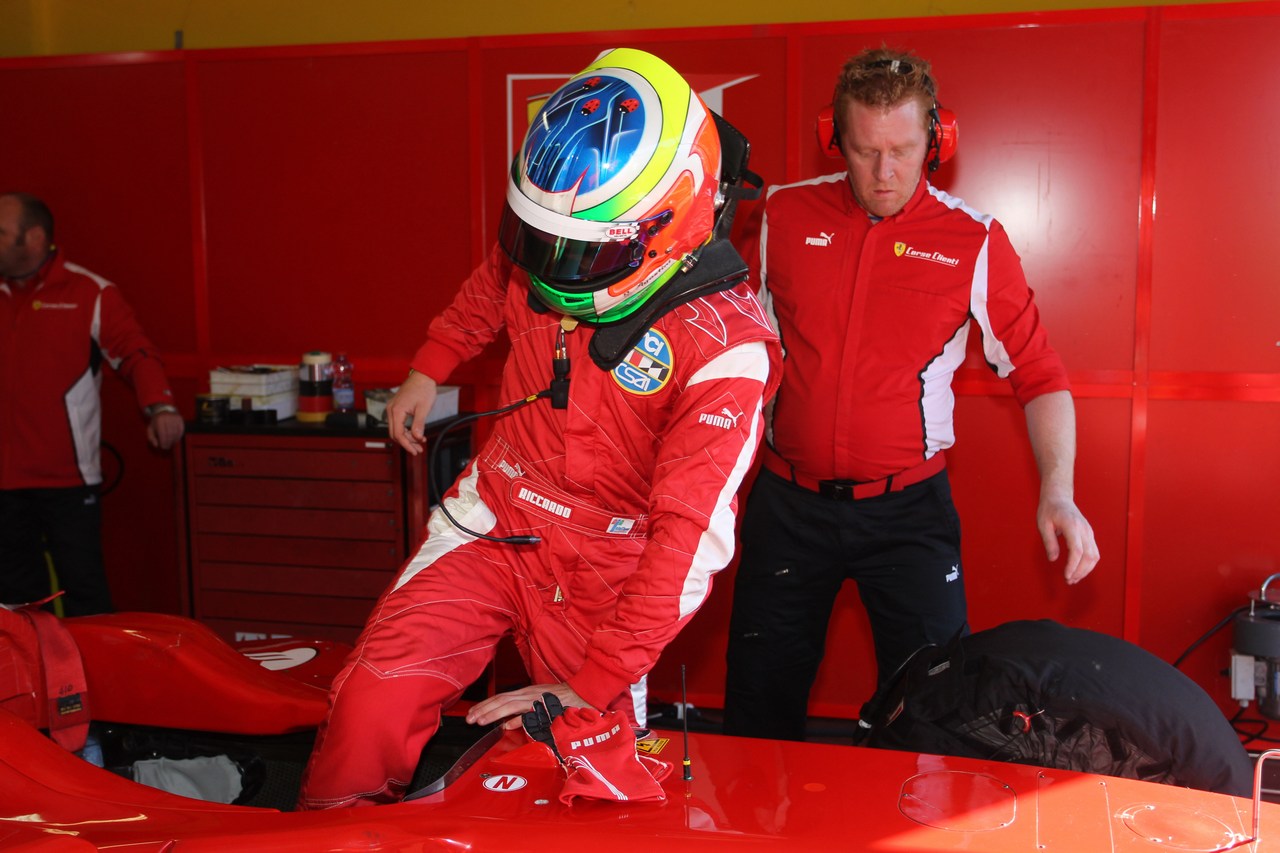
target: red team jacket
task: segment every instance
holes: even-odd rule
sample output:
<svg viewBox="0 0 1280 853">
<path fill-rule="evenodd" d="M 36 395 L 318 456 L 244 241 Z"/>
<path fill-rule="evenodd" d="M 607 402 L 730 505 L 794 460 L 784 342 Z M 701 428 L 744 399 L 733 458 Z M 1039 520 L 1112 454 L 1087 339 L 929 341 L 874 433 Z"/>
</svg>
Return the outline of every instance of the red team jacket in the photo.
<svg viewBox="0 0 1280 853">
<path fill-rule="evenodd" d="M 582 325 L 565 335 L 570 359 L 569 407 L 555 410 L 545 398 L 497 419 L 489 442 L 476 456 L 482 471 L 476 482 L 482 498 L 498 517 L 497 535 L 529 533 L 536 518 L 569 530 L 578 523 L 615 523 L 617 535 L 575 540 L 591 553 L 561 553 L 545 542 L 532 552 L 570 605 L 601 616 L 587 642 L 587 661 L 568 682 L 581 697 L 601 708 L 644 675 L 709 593 L 712 575 L 727 565 L 735 549 L 736 490 L 752 463 L 763 425 L 762 406 L 776 387 L 779 357 L 777 340 L 752 290 L 742 283 L 734 289 L 697 299 L 662 316 L 615 370 L 605 371 L 593 364 L 587 350 L 592 328 Z M 460 362 L 475 355 L 505 327 L 512 344 L 500 387 L 504 401 L 515 401 L 548 387 L 560 315 L 535 313 L 528 305 L 527 278 L 496 248 L 465 284 L 452 305 L 431 323 L 429 338 L 411 364 L 416 370 L 442 382 Z"/>
<path fill-rule="evenodd" d="M 21 289 L 0 278 L 0 489 L 59 488 L 100 484 L 100 405 L 101 363 L 105 361 L 133 387 L 140 407 L 173 401 L 160 360 L 118 289 L 111 283 L 55 254 L 32 283 Z"/>
<path fill-rule="evenodd" d="M 916 465 L 954 443 L 952 377 L 964 359 L 971 319 L 980 328 L 985 358 L 1000 377 L 1008 378 L 1021 405 L 1039 395 L 1069 388 L 1064 365 L 1049 344 L 1017 255 L 1000 223 L 923 181 L 902 211 L 875 224 L 855 201 L 845 172 L 801 183 L 770 188 L 760 235 L 760 252 L 747 255 L 758 267 L 762 301 L 779 329 L 787 365 L 772 414 L 770 445 L 801 472 L 814 479 L 878 480 Z"/>
</svg>

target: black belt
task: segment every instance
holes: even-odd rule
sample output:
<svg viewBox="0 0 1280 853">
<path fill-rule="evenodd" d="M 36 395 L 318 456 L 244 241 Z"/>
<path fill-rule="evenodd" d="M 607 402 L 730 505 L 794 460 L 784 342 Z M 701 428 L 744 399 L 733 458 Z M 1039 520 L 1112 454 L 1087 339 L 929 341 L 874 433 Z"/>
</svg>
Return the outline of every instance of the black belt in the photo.
<svg viewBox="0 0 1280 853">
<path fill-rule="evenodd" d="M 837 479 L 819 480 L 805 475 L 766 445 L 762 449 L 762 463 L 764 468 L 792 483 L 831 500 L 848 501 L 868 499 L 899 491 L 935 475 L 945 469 L 945 456 L 941 451 L 917 465 L 880 480 L 865 482 Z"/>
</svg>

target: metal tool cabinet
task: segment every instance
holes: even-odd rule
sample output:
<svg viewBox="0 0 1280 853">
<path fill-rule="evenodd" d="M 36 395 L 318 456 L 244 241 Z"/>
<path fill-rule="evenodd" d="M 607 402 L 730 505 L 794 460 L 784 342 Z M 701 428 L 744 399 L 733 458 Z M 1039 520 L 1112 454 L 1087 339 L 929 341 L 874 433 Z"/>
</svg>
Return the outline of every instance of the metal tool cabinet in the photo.
<svg viewBox="0 0 1280 853">
<path fill-rule="evenodd" d="M 182 446 L 180 479 L 183 547 L 187 562 L 182 596 L 190 614 L 230 640 L 299 634 L 353 642 L 378 596 L 420 540 L 431 502 L 426 459 L 407 455 L 388 436 L 385 428 L 339 429 L 287 421 L 278 426 L 214 427 L 190 424 Z M 465 464 L 470 452 L 470 432 L 464 428 L 450 433 L 440 455 L 446 486 Z"/>
</svg>

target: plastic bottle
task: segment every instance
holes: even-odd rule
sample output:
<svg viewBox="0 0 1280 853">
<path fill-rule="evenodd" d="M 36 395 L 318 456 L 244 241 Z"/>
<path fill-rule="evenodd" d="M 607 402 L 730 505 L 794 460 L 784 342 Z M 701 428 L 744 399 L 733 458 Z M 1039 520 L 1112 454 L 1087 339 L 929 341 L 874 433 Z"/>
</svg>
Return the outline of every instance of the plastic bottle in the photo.
<svg viewBox="0 0 1280 853">
<path fill-rule="evenodd" d="M 339 352 L 332 366 L 332 382 L 333 404 L 335 411 L 342 412 L 352 412 L 356 410 L 355 401 L 355 389 L 353 376 L 354 366 L 345 353 Z"/>
</svg>

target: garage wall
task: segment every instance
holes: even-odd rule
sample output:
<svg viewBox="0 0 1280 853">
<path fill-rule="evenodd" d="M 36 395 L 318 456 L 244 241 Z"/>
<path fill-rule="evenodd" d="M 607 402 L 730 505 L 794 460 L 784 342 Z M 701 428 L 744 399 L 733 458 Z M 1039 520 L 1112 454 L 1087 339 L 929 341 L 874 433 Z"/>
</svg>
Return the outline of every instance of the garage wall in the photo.
<svg viewBox="0 0 1280 853">
<path fill-rule="evenodd" d="M 1125 637 L 1171 661 L 1280 567 L 1280 538 L 1272 517 L 1280 503 L 1280 291 L 1277 287 L 1280 169 L 1270 149 L 1280 134 L 1280 115 L 1264 106 L 1280 79 L 1280 3 L 975 16 L 0 59 L 0 82 L 24 131 L 6 136 L 0 186 L 32 190 L 52 203 L 67 255 L 119 283 L 167 360 L 186 415 L 213 365 L 294 361 L 307 349 L 351 352 L 361 386 L 393 384 L 436 313 L 494 237 L 512 143 L 521 134 L 527 100 L 587 63 L 603 47 L 625 44 L 661 54 L 753 141 L 753 168 L 774 184 L 839 170 L 813 143 L 813 119 L 846 55 L 881 42 L 912 47 L 935 63 L 943 103 L 960 116 L 961 149 L 934 182 L 1005 222 L 1076 389 L 1080 439 L 1077 499 L 1097 530 L 1104 560 L 1085 584 L 1068 590 L 1043 556 L 1033 518 L 1038 484 L 1019 409 L 974 352 L 957 380 L 959 442 L 948 458 L 962 518 L 973 628 L 1013 619 L 1047 617 Z M 106 436 L 125 460 L 121 485 L 105 502 L 109 572 L 122 608 L 181 611 L 171 460 L 144 447 L 141 422 L 119 382 L 108 382 Z M 652 676 L 658 697 L 674 700 L 684 662 L 694 704 L 719 705 L 731 570 Z M 870 639 L 853 591 L 846 590 L 813 706 L 814 713 L 852 716 L 872 685 Z M 1225 703 L 1227 631 L 1191 655 L 1183 669 Z M 501 347 L 453 377 L 466 386 L 465 406 L 493 404 Z"/>
</svg>

